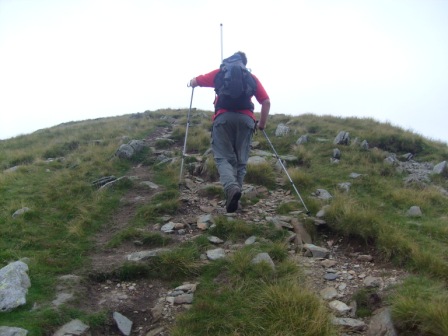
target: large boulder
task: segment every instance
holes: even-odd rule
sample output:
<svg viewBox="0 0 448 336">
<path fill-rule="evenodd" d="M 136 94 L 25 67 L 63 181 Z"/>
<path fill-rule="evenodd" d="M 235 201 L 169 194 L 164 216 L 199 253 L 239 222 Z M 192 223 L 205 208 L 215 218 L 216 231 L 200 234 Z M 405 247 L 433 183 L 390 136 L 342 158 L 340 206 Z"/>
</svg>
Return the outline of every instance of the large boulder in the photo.
<svg viewBox="0 0 448 336">
<path fill-rule="evenodd" d="M 31 283 L 27 273 L 28 269 L 28 265 L 21 261 L 17 261 L 9 264 L 1 269 L 0 270 L 0 312 L 7 312 L 12 310 L 21 305 L 26 304 L 26 296 L 28 289 L 31 285 Z"/>
<path fill-rule="evenodd" d="M 443 161 L 438 164 L 434 166 L 433 171 L 434 174 L 444 174 L 442 173 L 448 172 L 448 165 L 447 161 Z"/>
<path fill-rule="evenodd" d="M 338 145 L 349 145 L 350 143 L 350 136 L 348 132 L 344 131 L 340 131 L 336 137 L 333 142 L 333 144 Z"/>
<path fill-rule="evenodd" d="M 284 136 L 288 134 L 290 130 L 290 128 L 284 124 L 282 123 L 280 123 L 277 127 L 276 131 L 275 132 L 275 136 L 278 137 Z"/>
</svg>

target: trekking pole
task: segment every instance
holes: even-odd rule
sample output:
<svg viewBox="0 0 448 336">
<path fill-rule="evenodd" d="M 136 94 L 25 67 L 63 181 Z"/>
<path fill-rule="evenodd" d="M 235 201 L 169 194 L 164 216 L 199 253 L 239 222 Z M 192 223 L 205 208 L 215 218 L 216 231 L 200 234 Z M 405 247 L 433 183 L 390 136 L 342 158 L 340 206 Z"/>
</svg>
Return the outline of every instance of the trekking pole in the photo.
<svg viewBox="0 0 448 336">
<path fill-rule="evenodd" d="M 187 122 L 185 136 L 183 149 L 182 156 L 180 172 L 179 181 L 179 186 L 180 186 L 182 182 L 183 172 L 184 161 L 186 150 L 186 148 L 188 133 L 190 122 L 190 118 L 192 107 L 193 95 L 194 91 L 194 87 L 192 87 L 190 105 L 187 117 Z M 189 86 L 191 85 L 186 85 Z"/>
<path fill-rule="evenodd" d="M 264 129 L 262 131 L 264 135 L 271 147 L 276 157 L 279 161 L 290 182 L 298 196 L 306 211 L 306 214 L 309 215 L 310 213 L 303 200 L 295 185 L 287 171 L 282 161 L 274 147 L 272 143 L 268 137 Z"/>
</svg>

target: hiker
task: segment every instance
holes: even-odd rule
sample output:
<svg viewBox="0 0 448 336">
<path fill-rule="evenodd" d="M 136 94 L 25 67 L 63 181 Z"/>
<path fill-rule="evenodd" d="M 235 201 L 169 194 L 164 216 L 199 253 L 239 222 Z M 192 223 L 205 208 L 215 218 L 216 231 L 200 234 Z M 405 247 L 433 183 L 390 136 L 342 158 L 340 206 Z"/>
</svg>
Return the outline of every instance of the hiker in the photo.
<svg viewBox="0 0 448 336">
<path fill-rule="evenodd" d="M 240 51 L 224 60 L 219 69 L 214 70 L 206 74 L 191 79 L 189 85 L 193 87 L 214 87 L 216 94 L 214 103 L 215 107 L 215 113 L 213 117 L 212 138 L 212 149 L 215 161 L 226 196 L 226 209 L 230 214 L 238 209 L 238 203 L 241 196 L 242 187 L 249 155 L 251 139 L 254 132 L 257 127 L 261 130 L 265 128 L 270 108 L 270 99 L 260 81 L 246 69 L 247 59 L 246 54 Z M 254 113 L 254 105 L 251 100 L 253 95 L 261 105 L 261 114 L 258 126 Z"/>
</svg>

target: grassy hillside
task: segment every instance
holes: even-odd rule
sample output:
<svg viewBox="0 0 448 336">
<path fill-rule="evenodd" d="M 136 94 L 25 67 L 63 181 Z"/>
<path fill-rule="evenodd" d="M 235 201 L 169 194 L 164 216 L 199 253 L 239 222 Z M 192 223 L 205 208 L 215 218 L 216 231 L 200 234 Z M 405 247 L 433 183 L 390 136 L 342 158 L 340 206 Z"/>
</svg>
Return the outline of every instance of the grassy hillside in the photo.
<svg viewBox="0 0 448 336">
<path fill-rule="evenodd" d="M 266 131 L 280 155 L 291 154 L 297 157 L 298 164 L 287 169 L 313 215 L 324 205 L 310 195 L 318 188 L 329 190 L 334 195 L 325 219 L 334 233 L 374 248 L 382 258 L 408 270 L 414 274 L 390 296 L 394 317 L 404 335 L 448 335 L 448 199 L 438 188 L 448 189 L 448 175 L 434 175 L 430 184 L 426 186 L 417 184 L 405 185 L 402 179 L 407 176 L 384 162 L 389 152 L 399 155 L 413 153 L 415 161 L 435 164 L 448 159 L 448 148 L 446 144 L 429 140 L 408 131 L 370 119 L 307 116 L 272 115 Z M 100 193 L 91 184 L 102 176 L 124 176 L 133 165 L 141 164 L 153 171 L 156 182 L 164 186 L 166 194 L 158 202 L 165 202 L 163 209 L 150 204 L 140 210 L 135 220 L 137 227 L 142 222 L 148 223 L 165 212 L 176 213 L 175 197 L 178 186 L 179 162 L 163 170 L 152 158 L 149 148 L 131 161 L 121 160 L 114 156 L 118 147 L 132 139 L 144 139 L 158 127 L 172 128 L 174 140 L 181 146 L 185 136 L 187 110 L 161 110 L 153 112 L 64 124 L 0 142 L 0 267 L 18 259 L 27 258 L 32 285 L 27 296 L 27 304 L 9 313 L 0 313 L 0 325 L 19 326 L 30 331 L 30 335 L 43 335 L 71 318 L 80 317 L 94 325 L 103 323 L 101 312 L 94 314 L 71 308 L 56 311 L 49 306 L 58 277 L 85 268 L 89 261 L 86 256 L 92 247 L 92 235 L 106 225 L 124 192 L 133 186 L 131 181 L 124 181 L 108 193 Z M 321 328 L 308 335 L 329 335 L 333 334 L 321 307 L 307 293 L 301 294 L 297 284 L 288 275 L 298 272 L 282 257 L 278 257 L 284 264 L 281 273 L 264 278 L 265 287 L 259 288 L 259 279 L 266 269 L 255 270 L 253 274 L 243 274 L 236 263 L 229 265 L 217 264 L 232 273 L 231 282 L 222 297 L 215 293 L 214 299 L 223 301 L 221 308 L 230 310 L 237 291 L 240 297 L 253 298 L 255 287 L 266 295 L 250 304 L 271 305 L 273 297 L 286 302 L 285 292 L 297 296 L 297 301 L 310 302 L 308 319 L 322 318 Z M 209 146 L 210 111 L 193 111 L 187 146 L 187 153 L 204 153 Z M 200 314 L 200 310 L 193 310 L 192 315 L 183 317 L 172 334 L 183 335 L 185 330 L 198 330 L 207 317 Z M 368 140 L 370 150 L 362 150 L 359 145 L 335 146 L 332 141 L 340 131 L 350 132 L 351 139 Z M 204 277 L 202 282 L 206 284 L 220 272 L 213 268 L 199 268 L 193 263 L 191 273 L 187 269 L 184 274 Z M 248 172 L 247 181 L 262 183 L 273 188 L 271 169 L 260 172 Z M 349 193 L 339 192 L 338 183 L 348 181 L 351 172 L 362 174 L 362 178 L 350 181 L 354 185 Z M 287 136 L 274 137 L 278 123 L 286 123 L 292 129 Z M 418 218 L 408 218 L 406 210 L 417 204 L 425 214 Z M 242 302 L 240 312 L 248 322 L 254 319 L 247 302 Z M 270 146 L 259 131 L 254 138 L 264 150 L 271 151 Z M 342 151 L 340 164 L 330 164 L 334 147 Z M 295 145 L 298 138 L 307 133 L 310 142 L 302 145 Z M 31 210 L 13 219 L 14 211 L 26 207 Z M 156 147 L 163 149 L 172 145 L 160 139 Z M 268 316 L 270 312 L 266 311 L 266 321 L 273 321 L 280 316 Z M 288 328 L 288 318 L 284 316 L 282 327 Z M 194 248 L 201 250 L 201 242 L 197 242 Z M 36 301 L 41 308 L 31 309 Z M 198 258 L 197 252 L 191 254 L 193 260 Z M 288 211 L 279 207 L 278 213 Z M 240 259 L 247 259 L 243 252 Z M 244 334 L 256 335 L 255 331 Z"/>
</svg>

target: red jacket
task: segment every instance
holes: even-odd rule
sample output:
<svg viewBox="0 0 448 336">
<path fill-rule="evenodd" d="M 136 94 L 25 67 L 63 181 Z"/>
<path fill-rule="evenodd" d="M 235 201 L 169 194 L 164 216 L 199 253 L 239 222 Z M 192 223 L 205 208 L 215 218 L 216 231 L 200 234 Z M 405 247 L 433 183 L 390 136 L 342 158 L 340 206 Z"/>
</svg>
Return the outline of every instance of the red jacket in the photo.
<svg viewBox="0 0 448 336">
<path fill-rule="evenodd" d="M 203 87 L 214 87 L 214 81 L 216 74 L 221 70 L 217 69 L 206 74 L 196 77 L 197 85 Z M 256 76 L 252 74 L 252 75 L 256 82 L 257 88 L 254 96 L 260 104 L 267 99 L 269 99 L 269 97 L 261 83 Z M 245 114 L 249 116 L 255 120 L 255 117 L 253 112 L 249 110 L 240 110 L 239 112 Z M 225 109 L 220 109 L 213 115 L 213 120 L 219 115 L 223 113 L 229 111 Z M 215 105 L 218 98 L 215 98 Z"/>
</svg>

